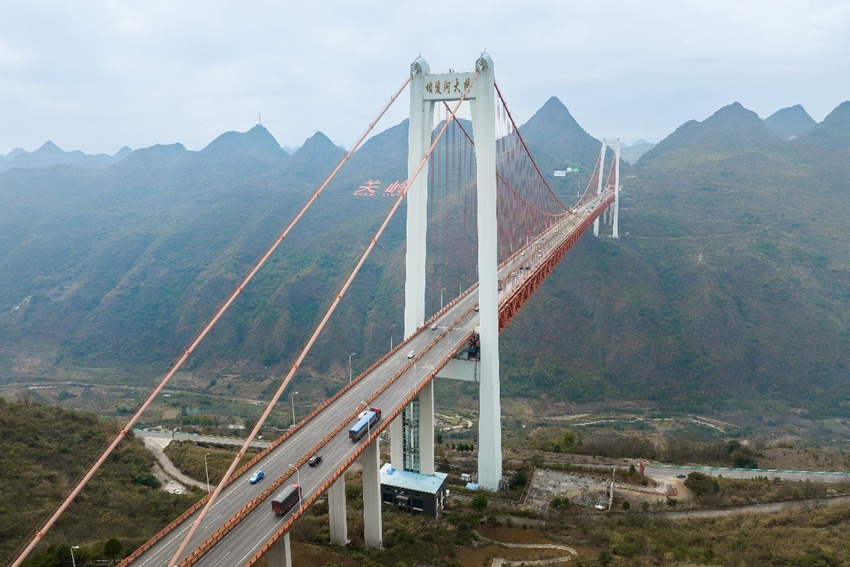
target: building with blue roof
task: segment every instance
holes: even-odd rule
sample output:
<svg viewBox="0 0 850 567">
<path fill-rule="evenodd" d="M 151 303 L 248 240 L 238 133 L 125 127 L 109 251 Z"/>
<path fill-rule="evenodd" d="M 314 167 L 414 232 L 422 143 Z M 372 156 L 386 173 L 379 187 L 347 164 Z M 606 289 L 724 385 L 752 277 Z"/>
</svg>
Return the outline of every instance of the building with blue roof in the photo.
<svg viewBox="0 0 850 567">
<path fill-rule="evenodd" d="M 445 506 L 447 491 L 444 484 L 448 474 L 436 472 L 432 475 L 428 475 L 391 468 L 391 464 L 387 463 L 382 466 L 380 473 L 382 502 L 393 505 L 408 512 L 428 514 L 435 517 L 439 516 Z"/>
</svg>

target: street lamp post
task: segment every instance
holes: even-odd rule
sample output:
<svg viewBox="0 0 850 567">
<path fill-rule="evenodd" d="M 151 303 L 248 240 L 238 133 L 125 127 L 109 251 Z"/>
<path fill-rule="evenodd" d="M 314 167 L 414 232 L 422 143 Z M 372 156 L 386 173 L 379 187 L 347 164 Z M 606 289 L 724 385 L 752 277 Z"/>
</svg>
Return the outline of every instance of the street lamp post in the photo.
<svg viewBox="0 0 850 567">
<path fill-rule="evenodd" d="M 300 470 L 293 463 L 288 466 L 291 468 L 295 468 L 297 476 L 297 480 L 299 488 L 299 509 L 303 511 L 303 502 L 302 497 L 303 493 L 301 485 L 300 476 Z"/>
<path fill-rule="evenodd" d="M 296 422 L 295 413 L 294 400 L 294 396 L 298 394 L 300 392 L 296 391 L 291 395 L 292 409 L 292 417 L 293 421 L 292 425 L 295 426 Z"/>
<path fill-rule="evenodd" d="M 79 549 L 79 546 L 73 546 L 69 549 L 71 550 L 72 563 L 73 567 L 76 567 L 74 553 L 74 549 Z"/>
<path fill-rule="evenodd" d="M 354 352 L 349 354 L 348 360 L 349 366 L 349 381 L 350 385 L 352 381 L 352 365 L 351 360 L 352 356 L 356 355 L 358 353 Z"/>
<path fill-rule="evenodd" d="M 210 486 L 208 469 L 207 458 L 209 454 L 207 453 L 206 452 L 204 456 L 205 468 L 206 479 L 208 494 L 210 493 Z"/>
<path fill-rule="evenodd" d="M 446 288 L 444 286 L 440 291 L 440 308 L 441 312 L 443 308 L 443 293 Z"/>
<path fill-rule="evenodd" d="M 459 287 L 459 291 L 458 295 L 460 296 L 462 294 L 464 281 L 466 276 L 465 274 L 462 274 L 460 278 Z"/>
<path fill-rule="evenodd" d="M 390 351 L 394 350 L 393 349 L 393 335 L 394 327 L 398 324 L 393 324 L 391 327 L 391 332 Z"/>
</svg>

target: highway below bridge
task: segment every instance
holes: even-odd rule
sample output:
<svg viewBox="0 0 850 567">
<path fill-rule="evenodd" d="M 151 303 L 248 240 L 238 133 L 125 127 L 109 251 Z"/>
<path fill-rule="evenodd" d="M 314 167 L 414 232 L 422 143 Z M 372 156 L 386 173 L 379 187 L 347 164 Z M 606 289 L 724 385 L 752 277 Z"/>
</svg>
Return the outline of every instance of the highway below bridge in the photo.
<svg viewBox="0 0 850 567">
<path fill-rule="evenodd" d="M 429 381 L 455 356 L 466 358 L 467 346 L 478 324 L 478 289 L 476 284 L 442 310 L 439 314 L 356 379 L 322 404 L 234 476 L 215 502 L 180 559 L 180 565 L 229 566 L 251 564 L 268 549 L 268 543 L 282 536 L 304 511 L 327 491 Z M 613 200 L 614 192 L 603 193 L 551 227 L 540 237 L 512 255 L 500 266 L 499 325 L 500 332 L 569 249 Z M 201 510 L 197 504 L 120 564 L 141 567 L 167 567 Z M 302 502 L 285 515 L 278 518 L 272 511 L 271 500 L 283 487 L 296 482 L 302 486 Z M 347 432 L 360 412 L 373 406 L 382 408 L 383 416 L 362 440 L 352 442 Z M 265 472 L 267 478 L 254 485 L 248 483 L 249 476 L 259 468 Z M 305 466 L 309 458 L 319 453 L 324 459 L 317 467 Z"/>
</svg>

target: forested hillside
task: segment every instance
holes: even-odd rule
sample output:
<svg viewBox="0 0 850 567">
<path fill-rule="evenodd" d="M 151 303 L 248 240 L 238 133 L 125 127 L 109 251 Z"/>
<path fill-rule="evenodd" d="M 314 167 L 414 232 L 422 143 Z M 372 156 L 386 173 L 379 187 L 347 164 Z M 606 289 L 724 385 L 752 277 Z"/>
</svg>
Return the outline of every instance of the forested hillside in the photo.
<svg viewBox="0 0 850 567">
<path fill-rule="evenodd" d="M 26 398 L 14 403 L 0 397 L 0 468 L 3 480 L 0 486 L 0 558 L 13 558 L 19 545 L 25 545 L 35 534 L 30 531 L 43 524 L 59 503 L 118 432 L 117 424 L 98 420 L 94 415 L 38 405 Z M 176 495 L 159 490 L 160 483 L 152 473 L 153 457 L 138 439 L 121 444 L 48 534 L 44 545 L 31 557 L 31 565 L 62 564 L 69 559 L 69 542 L 91 546 L 105 545 L 109 539 L 118 538 L 112 545 L 117 556 L 147 540 L 150 535 L 199 499 L 199 494 Z M 110 553 L 97 553 L 100 558 Z"/>
<path fill-rule="evenodd" d="M 734 103 L 702 122 L 689 121 L 641 157 L 634 167 L 622 166 L 621 240 L 583 238 L 502 336 L 503 394 L 539 403 L 542 412 L 549 401 L 666 411 L 693 411 L 754 416 L 768 425 L 799 417 L 822 418 L 850 415 L 850 320 L 846 306 L 850 293 L 850 241 L 842 224 L 850 212 L 849 103 L 842 104 L 820 124 L 785 141 L 749 110 Z M 319 132 L 291 156 L 259 125 L 247 133 L 226 133 L 198 153 L 176 145 L 140 149 L 111 166 L 94 170 L 65 165 L 4 171 L 0 180 L 0 380 L 13 395 L 16 385 L 62 381 L 63 386 L 35 393 L 41 400 L 122 412 L 163 372 L 343 155 L 341 150 Z M 182 388 L 230 398 L 256 399 L 291 363 L 393 201 L 381 191 L 406 175 L 407 124 L 403 121 L 366 142 L 191 360 Z M 336 389 L 348 378 L 348 353 L 355 353 L 355 371 L 364 368 L 401 336 L 404 232 L 402 208 L 295 382 L 316 398 Z M 561 102 L 552 98 L 521 130 L 543 171 L 569 164 L 584 168 L 571 182 L 583 187 L 600 145 L 578 125 Z M 106 401 L 92 384 L 127 387 L 125 402 Z M 381 182 L 373 197 L 354 195 L 369 180 Z"/>
</svg>

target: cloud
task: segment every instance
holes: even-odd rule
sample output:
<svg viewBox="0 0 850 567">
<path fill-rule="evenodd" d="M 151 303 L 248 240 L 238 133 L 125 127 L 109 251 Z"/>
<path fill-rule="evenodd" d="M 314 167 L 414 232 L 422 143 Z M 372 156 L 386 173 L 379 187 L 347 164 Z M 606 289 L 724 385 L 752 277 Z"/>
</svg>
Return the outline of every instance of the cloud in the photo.
<svg viewBox="0 0 850 567">
<path fill-rule="evenodd" d="M 577 2 L 554 0 L 459 2 L 449 0 L 394 2 L 375 0 L 347 4 L 322 0 L 288 4 L 267 0 L 238 4 L 223 0 L 149 0 L 141 4 L 107 0 L 84 0 L 70 5 L 36 0 L 8 6 L 0 23 L 0 104 L 8 113 L 0 133 L 0 153 L 18 146 L 36 148 L 50 138 L 62 147 L 96 153 L 169 141 L 199 150 L 224 130 L 248 130 L 262 112 L 264 123 L 283 145 L 296 146 L 319 129 L 339 144 L 351 145 L 402 80 L 415 57 L 421 53 L 435 71 L 470 68 L 485 48 L 494 60 L 497 80 L 517 121 L 524 122 L 551 96 L 558 96 L 592 135 L 662 138 L 687 119 L 702 119 L 736 99 L 763 115 L 800 102 L 818 120 L 850 93 L 850 80 L 835 67 L 850 51 L 850 5 L 838 0 L 810 3 L 788 0 L 715 1 Z M 406 117 L 406 104 L 400 102 L 387 119 L 398 121 Z"/>
<path fill-rule="evenodd" d="M 1 39 L 0 40 L 0 67 L 5 67 L 9 68 L 18 66 L 22 64 L 25 58 L 21 54 L 14 50 Z"/>
</svg>

